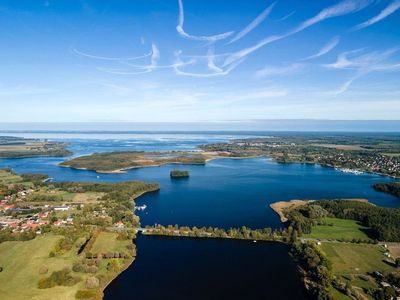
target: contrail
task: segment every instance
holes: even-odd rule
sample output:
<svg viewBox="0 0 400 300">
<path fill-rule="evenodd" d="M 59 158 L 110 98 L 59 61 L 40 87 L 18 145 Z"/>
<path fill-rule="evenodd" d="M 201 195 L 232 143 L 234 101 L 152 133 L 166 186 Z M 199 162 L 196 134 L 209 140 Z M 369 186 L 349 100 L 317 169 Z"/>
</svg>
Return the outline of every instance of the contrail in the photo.
<svg viewBox="0 0 400 300">
<path fill-rule="evenodd" d="M 188 76 L 193 77 L 199 77 L 203 78 L 208 77 L 215 77 L 228 75 L 231 72 L 244 61 L 244 59 L 238 61 L 234 63 L 228 68 L 224 70 L 216 66 L 213 68 L 215 72 L 211 73 L 198 73 L 188 72 L 182 71 L 179 67 L 183 66 L 184 64 L 180 58 L 181 52 L 177 51 L 175 54 L 176 58 L 176 62 L 173 69 L 174 69 L 176 75 Z M 209 67 L 210 69 L 210 64 Z"/>
<path fill-rule="evenodd" d="M 135 60 L 144 58 L 148 57 L 152 55 L 152 52 L 139 56 L 133 57 L 109 57 L 93 55 L 80 51 L 75 48 L 71 48 L 71 51 L 81 56 L 87 57 L 89 58 L 102 60 L 119 61 Z"/>
<path fill-rule="evenodd" d="M 333 6 L 324 9 L 319 13 L 313 17 L 303 22 L 298 26 L 285 34 L 266 37 L 253 46 L 243 49 L 233 54 L 225 59 L 224 66 L 228 65 L 247 56 L 268 44 L 272 43 L 290 36 L 302 31 L 309 27 L 310 27 L 325 20 L 330 18 L 344 15 L 357 12 L 364 8 L 370 4 L 370 0 L 345 0 Z"/>
<path fill-rule="evenodd" d="M 359 30 L 365 28 L 374 24 L 380 21 L 397 11 L 400 7 L 400 0 L 398 0 L 393 2 L 384 9 L 376 16 L 354 27 L 354 30 Z"/>
<path fill-rule="evenodd" d="M 245 36 L 253 30 L 262 22 L 266 19 L 271 12 L 276 2 L 274 2 L 269 6 L 259 15 L 241 31 L 232 39 L 229 42 L 229 44 L 235 42 L 239 40 Z"/>
<path fill-rule="evenodd" d="M 179 12 L 178 23 L 176 27 L 178 34 L 184 38 L 190 39 L 191 40 L 202 41 L 206 42 L 213 43 L 219 40 L 222 40 L 228 37 L 234 33 L 233 31 L 223 33 L 215 35 L 209 36 L 197 36 L 191 35 L 185 32 L 183 27 L 184 25 L 184 13 L 183 4 L 182 0 L 178 0 L 179 8 Z"/>
<path fill-rule="evenodd" d="M 339 36 L 335 36 L 326 44 L 315 54 L 308 57 L 302 60 L 307 60 L 319 57 L 324 55 L 328 53 L 332 50 L 338 45 L 340 41 L 340 37 Z"/>
<path fill-rule="evenodd" d="M 207 65 L 209 69 L 214 71 L 216 72 L 223 73 L 223 70 L 216 65 L 215 63 L 215 59 L 214 52 L 212 48 L 210 48 L 207 55 Z"/>
</svg>

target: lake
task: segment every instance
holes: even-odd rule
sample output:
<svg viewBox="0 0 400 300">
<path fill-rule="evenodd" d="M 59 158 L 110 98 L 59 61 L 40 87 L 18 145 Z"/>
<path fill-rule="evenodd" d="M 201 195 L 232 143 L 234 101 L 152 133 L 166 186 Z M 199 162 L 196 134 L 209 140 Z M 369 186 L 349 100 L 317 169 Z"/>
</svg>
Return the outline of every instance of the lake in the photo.
<svg viewBox="0 0 400 300">
<path fill-rule="evenodd" d="M 143 236 L 139 235 L 136 242 L 138 251 L 136 261 L 105 289 L 105 300 L 122 300 L 139 299 L 143 300 L 164 299 L 185 300 L 226 299 L 306 299 L 302 283 L 297 272 L 296 266 L 290 258 L 288 254 L 286 245 L 278 243 L 240 241 L 209 239 L 197 239 L 165 237 Z"/>
<path fill-rule="evenodd" d="M 76 170 L 57 166 L 64 158 L 39 157 L 18 159 L 0 159 L 0 167 L 10 167 L 19 173 L 30 172 L 47 174 L 58 181 L 88 181 L 111 182 L 131 180 L 141 180 L 160 183 L 161 188 L 159 192 L 144 195 L 137 200 L 137 204 L 147 204 L 147 209 L 138 212 L 143 226 L 156 224 L 188 226 L 214 226 L 226 228 L 246 226 L 254 228 L 281 227 L 278 216 L 268 207 L 270 203 L 281 200 L 302 199 L 366 198 L 378 205 L 390 207 L 400 207 L 400 202 L 397 198 L 372 190 L 371 185 L 377 182 L 393 181 L 393 179 L 372 174 L 357 175 L 340 172 L 332 168 L 305 164 L 279 164 L 267 158 L 233 159 L 219 159 L 211 161 L 205 165 L 168 165 L 130 170 L 122 174 L 98 174 L 92 171 Z M 301 299 L 303 290 L 296 268 L 288 255 L 285 245 L 270 243 L 256 243 L 241 241 L 228 241 L 167 238 L 139 236 L 137 242 L 138 256 L 134 263 L 106 289 L 106 299 L 130 299 L 134 297 L 141 299 L 257 299 L 267 295 L 271 299 Z M 195 150 L 197 145 L 212 142 L 225 142 L 235 138 L 245 138 L 249 135 L 203 134 L 134 134 L 130 135 L 94 134 L 47 134 L 29 136 L 68 142 L 75 156 L 108 151 L 146 151 Z M 189 170 L 189 179 L 171 179 L 168 173 L 173 169 Z"/>
</svg>

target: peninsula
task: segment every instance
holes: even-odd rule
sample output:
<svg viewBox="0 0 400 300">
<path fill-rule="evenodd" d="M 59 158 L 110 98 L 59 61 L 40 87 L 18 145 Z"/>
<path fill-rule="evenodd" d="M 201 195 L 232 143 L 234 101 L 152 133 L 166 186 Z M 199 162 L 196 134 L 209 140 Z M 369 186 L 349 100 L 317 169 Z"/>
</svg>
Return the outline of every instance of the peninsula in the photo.
<svg viewBox="0 0 400 300">
<path fill-rule="evenodd" d="M 67 156 L 73 153 L 67 149 L 67 144 L 63 143 L 55 142 L 50 142 L 46 140 L 34 139 L 30 139 L 15 137 L 4 136 L 0 136 L 0 158 L 21 158 L 26 157 L 49 156 Z"/>
<path fill-rule="evenodd" d="M 400 262 L 400 237 L 398 229 L 400 225 L 400 209 L 379 207 L 371 204 L 365 199 L 340 199 L 335 200 L 300 200 L 284 201 L 271 204 L 271 208 L 277 212 L 291 234 L 291 253 L 301 269 L 307 289 L 314 299 L 390 299 L 398 293 L 400 280 L 400 273 L 398 269 Z"/>
</svg>

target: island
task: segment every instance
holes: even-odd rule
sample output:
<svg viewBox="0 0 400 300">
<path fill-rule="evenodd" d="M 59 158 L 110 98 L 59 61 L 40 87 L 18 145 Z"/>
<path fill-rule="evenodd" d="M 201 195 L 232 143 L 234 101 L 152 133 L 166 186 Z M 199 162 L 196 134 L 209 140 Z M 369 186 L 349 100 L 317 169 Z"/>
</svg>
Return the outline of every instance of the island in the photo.
<svg viewBox="0 0 400 300">
<path fill-rule="evenodd" d="M 21 138 L 17 137 L 5 136 L 0 136 L 0 158 L 22 158 L 26 157 L 49 156 L 68 156 L 73 153 L 67 149 L 67 144 L 58 142 L 50 142 L 46 140 L 34 139 Z"/>
<path fill-rule="evenodd" d="M 189 178 L 189 172 L 185 170 L 172 170 L 170 173 L 170 177 L 174 179 L 185 178 Z"/>
<path fill-rule="evenodd" d="M 149 167 L 160 166 L 166 164 L 194 164 L 201 165 L 205 164 L 208 160 L 228 156 L 227 153 L 218 152 L 182 151 L 160 152 L 150 152 L 137 151 L 133 152 L 117 152 L 97 153 L 90 155 L 78 157 L 61 163 L 60 166 L 68 167 L 76 169 L 94 170 L 99 173 L 120 173 L 133 168 Z"/>
<path fill-rule="evenodd" d="M 145 193 L 158 190 L 159 184 L 136 181 L 113 183 L 63 182 L 51 182 L 42 180 L 48 176 L 37 174 L 16 175 L 12 170 L 0 170 L 0 270 L 0 291 L 3 299 L 102 299 L 103 289 L 135 260 L 136 250 L 133 240 L 140 225 L 139 217 L 134 214 L 135 208 L 134 199 Z"/>
</svg>

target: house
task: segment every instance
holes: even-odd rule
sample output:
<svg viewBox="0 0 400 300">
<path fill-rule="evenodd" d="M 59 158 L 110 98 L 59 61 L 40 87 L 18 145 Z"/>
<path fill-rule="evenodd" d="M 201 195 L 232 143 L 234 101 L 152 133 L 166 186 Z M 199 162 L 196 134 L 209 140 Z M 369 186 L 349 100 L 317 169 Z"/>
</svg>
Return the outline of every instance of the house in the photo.
<svg viewBox="0 0 400 300">
<path fill-rule="evenodd" d="M 54 209 L 54 211 L 67 211 L 71 208 L 68 206 L 56 206 L 52 209 Z"/>
<path fill-rule="evenodd" d="M 123 222 L 121 221 L 118 222 L 113 225 L 118 228 L 124 228 L 125 226 Z"/>
</svg>

